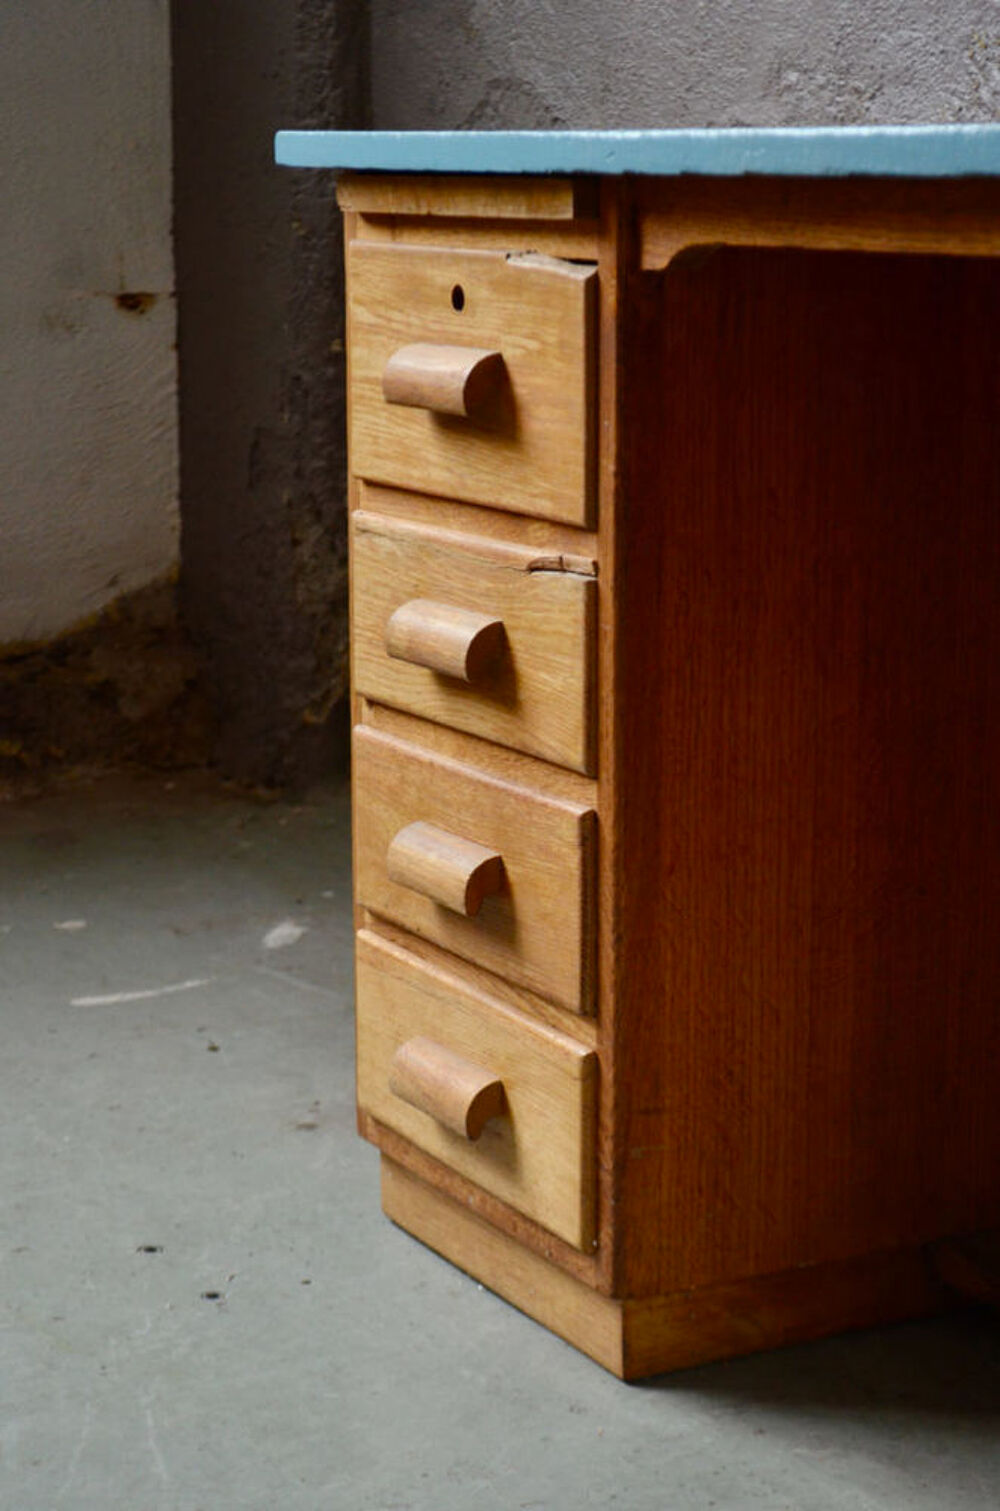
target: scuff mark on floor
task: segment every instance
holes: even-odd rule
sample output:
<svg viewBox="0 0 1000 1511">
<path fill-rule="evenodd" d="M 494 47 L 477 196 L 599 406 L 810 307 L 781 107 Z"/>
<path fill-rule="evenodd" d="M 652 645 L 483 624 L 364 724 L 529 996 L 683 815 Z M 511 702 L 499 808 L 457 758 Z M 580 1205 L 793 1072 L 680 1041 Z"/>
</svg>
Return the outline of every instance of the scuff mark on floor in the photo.
<svg viewBox="0 0 1000 1511">
<path fill-rule="evenodd" d="M 151 999 L 186 991 L 209 985 L 214 978 L 199 978 L 156 988 L 102 995 L 73 998 L 70 1005 L 76 1007 L 102 1006 Z"/>
<path fill-rule="evenodd" d="M 284 920 L 272 928 L 263 936 L 262 943 L 263 947 L 270 950 L 282 948 L 295 944 L 302 938 L 307 931 L 307 927 L 296 923 L 292 920 Z"/>
</svg>

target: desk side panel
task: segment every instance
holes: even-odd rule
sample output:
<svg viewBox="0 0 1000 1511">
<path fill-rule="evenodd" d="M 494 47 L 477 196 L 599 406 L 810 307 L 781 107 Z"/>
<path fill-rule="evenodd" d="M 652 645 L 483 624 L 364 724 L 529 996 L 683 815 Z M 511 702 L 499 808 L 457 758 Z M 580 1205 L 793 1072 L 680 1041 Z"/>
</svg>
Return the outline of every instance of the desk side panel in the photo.
<svg viewBox="0 0 1000 1511">
<path fill-rule="evenodd" d="M 615 1173 L 619 1295 L 645 1296 L 922 1243 L 944 1233 L 995 1226 L 1000 1218 L 1000 1100 L 996 1095 L 1000 974 L 1000 670 L 1000 459 L 999 264 L 977 260 L 723 250 L 635 280 L 626 339 L 626 530 L 618 545 L 619 652 L 621 964 L 614 1071 L 621 1133 Z"/>
</svg>

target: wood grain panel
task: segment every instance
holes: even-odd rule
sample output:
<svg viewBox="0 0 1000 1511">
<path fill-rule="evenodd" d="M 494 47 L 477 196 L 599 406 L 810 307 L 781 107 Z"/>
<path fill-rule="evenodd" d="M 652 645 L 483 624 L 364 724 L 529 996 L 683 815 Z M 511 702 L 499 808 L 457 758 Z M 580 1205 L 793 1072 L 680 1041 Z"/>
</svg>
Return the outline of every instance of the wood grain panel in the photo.
<svg viewBox="0 0 1000 1511">
<path fill-rule="evenodd" d="M 514 1242 L 545 1258 L 548 1262 L 590 1285 L 599 1287 L 599 1247 L 582 1251 L 519 1211 L 425 1152 L 363 1111 L 358 1112 L 358 1131 L 361 1136 L 377 1146 L 385 1156 L 424 1183 L 459 1203 L 467 1212 L 474 1213 L 509 1237 Z"/>
<path fill-rule="evenodd" d="M 373 912 L 571 1010 L 586 1013 L 593 1009 L 594 928 L 593 923 L 594 814 L 587 808 L 496 779 L 472 767 L 445 760 L 361 726 L 354 731 L 355 888 L 358 901 Z M 505 883 L 500 894 L 485 899 L 476 917 L 464 917 L 389 879 L 386 854 L 397 832 L 415 822 L 429 822 L 500 853 Z"/>
<path fill-rule="evenodd" d="M 470 218 L 494 220 L 571 220 L 596 214 L 596 185 L 593 179 L 488 175 L 443 176 L 418 174 L 352 173 L 343 172 L 338 175 L 337 197 L 341 210 L 352 210 L 367 216 L 414 216 L 422 218 Z"/>
<path fill-rule="evenodd" d="M 458 731 L 451 727 L 434 724 L 387 706 L 360 699 L 360 721 L 371 728 L 421 746 L 459 763 L 478 767 L 497 778 L 559 798 L 566 798 L 588 809 L 595 806 L 597 784 L 593 780 L 566 769 L 535 760 L 510 749 Z"/>
<path fill-rule="evenodd" d="M 421 529 L 356 511 L 352 518 L 352 566 L 355 588 L 352 647 L 354 686 L 363 695 L 586 773 L 593 769 L 595 580 L 577 571 L 560 570 L 563 558 L 512 546 L 494 546 L 486 540 Z M 500 618 L 505 628 L 501 653 L 487 676 L 471 685 L 388 655 L 385 640 L 387 622 L 401 605 L 419 598 Z"/>
<path fill-rule="evenodd" d="M 506 513 L 494 509 L 364 482 L 354 479 L 355 506 L 368 512 L 463 535 L 486 537 L 501 543 L 527 546 L 542 553 L 557 553 L 594 558 L 597 550 L 596 534 L 552 521 Z"/>
<path fill-rule="evenodd" d="M 847 1328 L 867 1326 L 943 1310 L 949 1299 L 930 1274 L 926 1257 L 919 1249 L 880 1254 L 644 1300 L 615 1300 L 599 1294 L 575 1276 L 559 1270 L 488 1223 L 467 1206 L 432 1188 L 391 1159 L 382 1158 L 382 1199 L 384 1211 L 396 1223 L 621 1378 L 634 1381 L 658 1373 L 820 1337 Z"/>
<path fill-rule="evenodd" d="M 604 695 L 598 700 L 598 801 L 601 840 L 598 858 L 598 1030 L 603 1075 L 598 1136 L 600 1212 L 608 1215 L 600 1237 L 601 1289 L 613 1294 L 623 1267 L 622 1254 L 630 1238 L 624 1224 L 616 1220 L 618 1175 L 624 1143 L 624 1119 L 620 1108 L 630 1092 L 624 1075 L 615 1073 L 620 1053 L 620 1024 L 631 1007 L 626 988 L 633 963 L 623 955 L 621 871 L 626 861 L 621 813 L 629 754 L 624 747 L 624 728 L 618 714 L 618 684 L 628 671 L 621 664 L 619 626 L 627 611 L 619 563 L 631 513 L 620 449 L 627 435 L 625 405 L 626 394 L 628 309 L 634 283 L 636 225 L 629 185 L 606 179 L 602 185 L 600 254 L 599 365 L 598 552 L 601 568 L 598 584 L 598 681 Z"/>
<path fill-rule="evenodd" d="M 1000 188 L 994 179 L 971 179 L 931 182 L 888 180 L 729 179 L 688 177 L 679 180 L 639 179 L 634 186 L 642 268 L 660 270 L 685 249 L 727 246 L 792 247 L 819 250 L 932 253 L 972 256 L 1000 253 Z"/>
<path fill-rule="evenodd" d="M 593 311 L 597 276 L 592 268 L 531 254 L 512 256 L 492 252 L 446 251 L 354 241 L 348 249 L 348 290 L 351 313 L 351 468 L 362 478 L 583 526 L 593 522 Z M 382 393 L 382 373 L 394 351 L 415 343 L 458 345 L 501 351 L 509 381 L 501 402 L 488 418 L 465 419 L 387 404 Z"/>
<path fill-rule="evenodd" d="M 396 1223 L 495 1292 L 592 1357 L 614 1374 L 622 1375 L 624 1366 L 622 1304 L 594 1291 L 588 1285 L 521 1244 L 454 1199 L 430 1187 L 398 1163 L 382 1155 L 382 1209 Z"/>
<path fill-rule="evenodd" d="M 450 973 L 460 976 L 474 992 L 501 999 L 516 1010 L 538 1018 L 590 1048 L 598 1048 L 598 1027 L 595 1019 L 570 1012 L 547 999 L 486 971 L 426 940 L 379 917 L 365 909 L 359 925 L 364 927 L 433 965 L 440 965 Z"/>
<path fill-rule="evenodd" d="M 594 221 L 484 220 L 465 218 L 373 215 L 355 217 L 357 239 L 386 244 L 501 252 L 505 255 L 530 252 L 573 261 L 594 262 L 597 255 L 597 225 Z"/>
<path fill-rule="evenodd" d="M 430 1154 L 543 1225 L 580 1250 L 591 1248 L 595 1237 L 594 1128 L 597 1059 L 595 1053 L 497 1001 L 475 995 L 459 979 L 416 959 L 403 950 L 363 930 L 357 938 L 358 1098 L 362 1109 Z M 421 1037 L 443 1045 L 453 1055 L 488 1068 L 503 1084 L 506 1113 L 487 1122 L 474 1144 L 391 1091 L 394 1060 L 403 1045 Z"/>
<path fill-rule="evenodd" d="M 988 262 L 746 251 L 677 263 L 666 279 L 635 280 L 628 333 L 628 526 L 618 578 L 622 812 L 617 880 L 624 902 L 615 1073 L 623 1139 L 618 1151 L 619 1294 L 644 1295 L 919 1243 L 940 1233 L 995 1227 L 1000 1211 L 1000 1114 L 995 1074 L 1000 1046 L 1000 804 L 1000 506 L 998 274 Z"/>
</svg>

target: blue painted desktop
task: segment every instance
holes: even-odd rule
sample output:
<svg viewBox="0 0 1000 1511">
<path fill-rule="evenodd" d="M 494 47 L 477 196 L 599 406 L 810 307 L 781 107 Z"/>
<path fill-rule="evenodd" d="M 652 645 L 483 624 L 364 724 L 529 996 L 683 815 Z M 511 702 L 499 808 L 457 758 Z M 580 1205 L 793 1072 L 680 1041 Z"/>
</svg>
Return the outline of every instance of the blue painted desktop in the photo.
<svg viewBox="0 0 1000 1511">
<path fill-rule="evenodd" d="M 1000 124 L 875 126 L 655 131 L 467 131 L 280 131 L 275 138 L 276 161 L 285 166 L 369 171 L 453 173 L 655 175 L 846 177 L 858 175 L 933 179 L 1000 175 Z"/>
</svg>

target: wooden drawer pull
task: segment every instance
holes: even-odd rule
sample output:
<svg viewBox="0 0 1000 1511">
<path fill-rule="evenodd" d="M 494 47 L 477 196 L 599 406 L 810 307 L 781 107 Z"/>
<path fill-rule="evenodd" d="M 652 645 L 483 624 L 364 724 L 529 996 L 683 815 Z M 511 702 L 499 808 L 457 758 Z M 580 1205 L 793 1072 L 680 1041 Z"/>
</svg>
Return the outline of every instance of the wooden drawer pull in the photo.
<svg viewBox="0 0 1000 1511">
<path fill-rule="evenodd" d="M 498 852 L 426 822 L 419 821 L 410 824 L 398 832 L 390 843 L 387 854 L 387 869 L 390 880 L 416 891 L 455 912 L 471 918 L 478 913 L 484 897 L 497 894 L 502 889 L 504 873 L 502 857 Z"/>
<path fill-rule="evenodd" d="M 431 344 L 415 344 L 400 348 L 390 357 L 383 371 L 382 388 L 386 401 L 392 404 L 423 408 L 436 412 L 471 417 L 489 408 L 499 393 L 504 381 L 505 368 L 502 354 L 496 350 Z"/>
<path fill-rule="evenodd" d="M 410 1105 L 429 1115 L 445 1127 L 471 1141 L 478 1139 L 487 1121 L 502 1114 L 505 1108 L 505 1096 L 502 1082 L 495 1075 L 427 1038 L 417 1037 L 405 1042 L 395 1053 L 390 1064 L 389 1087 L 392 1093 Z"/>
<path fill-rule="evenodd" d="M 385 647 L 389 656 L 471 683 L 482 680 L 500 659 L 505 639 L 503 620 L 488 615 L 424 599 L 414 599 L 403 604 L 392 613 L 385 630 Z"/>
</svg>

